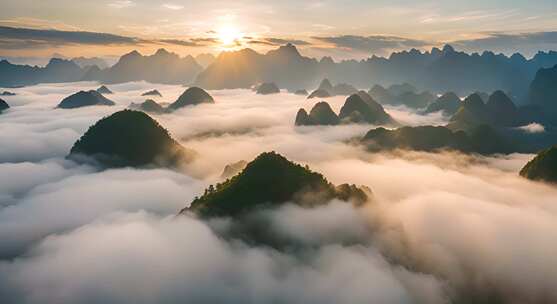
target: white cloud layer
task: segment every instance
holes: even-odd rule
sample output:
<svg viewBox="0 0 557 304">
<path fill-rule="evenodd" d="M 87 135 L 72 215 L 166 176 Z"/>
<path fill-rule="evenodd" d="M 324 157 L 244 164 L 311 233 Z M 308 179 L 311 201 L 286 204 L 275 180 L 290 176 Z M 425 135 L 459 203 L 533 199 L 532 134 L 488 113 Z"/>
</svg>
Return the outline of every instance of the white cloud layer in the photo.
<svg viewBox="0 0 557 304">
<path fill-rule="evenodd" d="M 507 303 L 545 303 L 557 301 L 554 285 L 557 280 L 557 221 L 556 188 L 522 179 L 516 173 L 532 156 L 516 154 L 503 157 L 479 157 L 448 153 L 442 154 L 414 153 L 370 154 L 348 143 L 361 136 L 372 126 L 309 127 L 293 128 L 293 121 L 298 107 L 311 108 L 314 102 L 292 94 L 262 96 L 243 90 L 211 92 L 217 102 L 154 117 L 185 146 L 196 150 L 200 157 L 183 171 L 132 169 L 99 171 L 64 159 L 74 141 L 95 121 L 125 107 L 131 102 L 143 101 L 139 94 L 156 87 L 163 95 L 159 102 L 171 102 L 183 91 L 183 87 L 133 83 L 110 86 L 116 106 L 67 110 L 53 109 L 62 98 L 78 90 L 96 88 L 95 83 L 59 84 L 13 89 L 18 95 L 6 99 L 12 107 L 0 119 L 0 251 L 0 297 L 4 303 L 225 303 L 450 303 L 455 301 L 474 302 L 495 298 Z M 302 245 L 297 250 L 285 251 L 223 238 L 220 232 L 234 221 L 208 222 L 176 214 L 209 184 L 218 181 L 224 165 L 243 159 L 248 161 L 263 151 L 277 151 L 324 174 L 333 183 L 367 184 L 374 193 L 374 201 L 361 209 L 336 201 L 312 211 L 289 205 L 259 214 L 278 237 Z M 387 110 L 398 120 L 412 125 L 444 123 L 442 116 L 420 116 L 400 108 Z M 328 100 L 337 112 L 344 98 L 336 97 Z"/>
</svg>

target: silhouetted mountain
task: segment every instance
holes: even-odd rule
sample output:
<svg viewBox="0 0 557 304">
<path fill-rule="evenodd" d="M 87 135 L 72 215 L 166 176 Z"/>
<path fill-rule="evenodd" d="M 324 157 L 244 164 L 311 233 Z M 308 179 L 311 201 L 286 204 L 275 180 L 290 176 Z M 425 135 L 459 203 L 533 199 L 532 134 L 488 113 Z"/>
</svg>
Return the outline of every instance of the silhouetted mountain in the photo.
<svg viewBox="0 0 557 304">
<path fill-rule="evenodd" d="M 70 59 L 82 68 L 84 68 L 92 66 L 96 66 L 100 69 L 105 69 L 109 66 L 107 62 L 101 58 L 95 57 L 90 58 L 82 57 L 78 57 Z"/>
<path fill-rule="evenodd" d="M 272 208 L 290 202 L 304 206 L 313 206 L 325 204 L 331 199 L 336 198 L 348 201 L 353 200 L 358 203 L 366 201 L 368 197 L 366 192 L 354 186 L 348 186 L 336 187 L 330 183 L 320 174 L 312 171 L 308 168 L 294 163 L 274 152 L 263 153 L 247 165 L 241 173 L 222 183 L 209 187 L 201 197 L 195 198 L 189 207 L 183 209 L 180 213 L 192 212 L 203 217 L 239 216 L 253 210 L 267 208 Z"/>
<path fill-rule="evenodd" d="M 354 94 L 348 97 L 341 109 L 338 117 L 344 122 L 357 123 L 367 123 L 380 125 L 387 124 L 397 124 L 390 115 L 386 113 L 382 106 L 375 101 L 365 91 L 361 91 L 357 94 Z"/>
<path fill-rule="evenodd" d="M 384 128 L 378 128 L 369 131 L 361 141 L 369 150 L 374 151 L 391 150 L 395 149 L 410 150 L 433 152 L 444 150 L 454 150 L 467 153 L 494 154 L 495 153 L 509 153 L 513 151 L 511 145 L 493 129 L 486 125 L 482 125 L 471 130 L 469 134 L 463 131 L 453 131 L 445 127 L 424 126 L 414 127 L 404 127 L 394 130 L 388 130 Z"/>
<path fill-rule="evenodd" d="M 417 109 L 421 109 L 425 108 L 430 104 L 435 101 L 436 97 L 429 92 L 426 91 L 421 93 L 407 92 L 400 95 L 396 98 L 398 104 L 406 106 L 410 108 Z"/>
<path fill-rule="evenodd" d="M 349 83 L 357 87 L 366 87 L 371 83 L 386 85 L 401 83 L 411 83 L 423 90 L 435 92 L 446 92 L 451 91 L 461 95 L 479 91 L 490 92 L 500 89 L 509 93 L 513 99 L 521 102 L 527 99 L 529 85 L 539 68 L 548 68 L 557 64 L 557 52 L 540 52 L 531 59 L 527 60 L 520 55 L 506 56 L 489 52 L 469 54 L 456 51 L 448 45 L 442 50 L 435 48 L 428 52 L 413 50 L 393 53 L 387 58 L 374 56 L 362 61 L 349 60 L 336 63 L 323 57 L 322 61 L 302 56 L 294 46 L 290 44 L 264 54 L 260 54 L 250 49 L 222 53 L 202 72 L 202 67 L 190 56 L 182 58 L 162 50 L 151 56 L 142 56 L 135 51 L 121 57 L 118 63 L 110 68 L 102 70 L 95 66 L 81 68 L 70 60 L 74 67 L 67 66 L 63 68 L 64 73 L 57 73 L 54 67 L 44 68 L 10 64 L 6 61 L 0 62 L 0 86 L 14 86 L 34 84 L 42 82 L 61 82 L 83 80 L 96 80 L 108 83 L 143 80 L 158 83 L 180 84 L 189 83 L 197 76 L 195 84 L 207 89 L 219 89 L 250 88 L 258 83 L 273 82 L 280 88 L 293 89 L 314 87 L 324 78 L 339 82 Z"/>
<path fill-rule="evenodd" d="M 428 106 L 424 112 L 425 114 L 437 112 L 442 111 L 443 115 L 450 116 L 454 115 L 460 107 L 461 100 L 455 93 L 450 92 L 443 95 L 430 104 Z"/>
<path fill-rule="evenodd" d="M 2 91 L 4 92 L 0 93 L 0 96 L 15 96 L 16 94 L 12 92 L 6 91 Z"/>
<path fill-rule="evenodd" d="M 307 90 L 303 89 L 299 89 L 301 90 L 297 90 L 293 93 L 296 95 L 305 96 L 309 95 L 308 94 Z"/>
<path fill-rule="evenodd" d="M 435 100 L 435 96 L 428 92 L 427 91 L 419 93 L 417 89 L 409 84 L 406 83 L 400 84 L 391 85 L 387 90 L 380 85 L 376 85 L 369 91 L 369 95 L 381 104 L 386 105 L 386 104 L 396 106 L 404 105 L 404 106 L 415 109 L 421 109 L 426 107 Z"/>
<path fill-rule="evenodd" d="M 487 124 L 491 124 L 491 118 L 488 110 L 482 99 L 478 94 L 474 93 L 461 102 L 461 105 L 458 111 L 452 116 L 450 120 L 449 127 L 454 130 L 466 130 L 480 125 Z"/>
<path fill-rule="evenodd" d="M 232 177 L 243 171 L 246 166 L 247 166 L 248 162 L 244 160 L 240 160 L 240 161 L 230 164 L 226 165 L 221 175 L 222 180 L 223 179 L 227 179 Z"/>
<path fill-rule="evenodd" d="M 140 110 L 144 112 L 151 113 L 160 114 L 165 112 L 165 108 L 153 100 L 149 99 L 142 103 L 140 104 L 132 103 L 129 108 L 133 109 Z"/>
<path fill-rule="evenodd" d="M 180 58 L 177 54 L 171 53 L 163 49 L 159 49 L 155 54 L 148 56 L 142 56 L 139 52 L 134 51 L 122 56 L 116 64 L 109 68 L 95 73 L 97 75 L 86 75 L 82 80 L 96 80 L 105 83 L 120 83 L 132 81 L 147 81 L 152 83 L 175 84 L 188 84 L 192 82 L 198 73 L 202 71 L 202 67 L 190 56 Z"/>
<path fill-rule="evenodd" d="M 155 90 L 148 91 L 141 94 L 141 96 L 155 96 L 162 97 L 162 95 L 158 90 L 154 89 Z"/>
<path fill-rule="evenodd" d="M 96 91 L 101 94 L 113 94 L 113 93 L 110 89 L 103 85 L 104 86 L 99 87 Z"/>
<path fill-rule="evenodd" d="M 539 106 L 543 111 L 550 123 L 557 126 L 557 64 L 551 68 L 541 69 L 537 72 L 535 77 L 530 86 L 530 103 L 533 105 Z"/>
<path fill-rule="evenodd" d="M 382 104 L 389 104 L 393 102 L 393 96 L 388 90 L 383 87 L 379 85 L 374 85 L 372 88 L 368 93 L 371 97 L 377 101 Z"/>
<path fill-rule="evenodd" d="M 333 111 L 328 103 L 322 101 L 314 105 L 309 114 L 309 115 L 302 109 L 300 109 L 296 117 L 295 125 L 299 126 L 322 125 L 337 125 L 341 122 L 339 118 Z"/>
<path fill-rule="evenodd" d="M 401 84 L 394 84 L 390 86 L 389 85 L 388 91 L 390 95 L 395 96 L 399 96 L 408 93 L 418 93 L 418 89 L 412 85 L 408 83 L 403 83 Z"/>
<path fill-rule="evenodd" d="M 317 89 L 318 90 L 324 90 L 330 93 L 332 93 L 333 89 L 333 85 L 332 84 L 329 80 L 325 78 L 325 79 L 322 80 Z"/>
<path fill-rule="evenodd" d="M 256 91 L 256 93 L 260 95 L 264 95 L 275 94 L 280 93 L 280 90 L 275 83 L 264 83 L 260 85 L 259 85 Z"/>
<path fill-rule="evenodd" d="M 205 103 L 214 103 L 214 99 L 204 90 L 200 88 L 196 87 L 190 87 L 173 103 L 169 105 L 168 109 L 172 111 L 183 107 L 191 105 L 195 105 Z"/>
<path fill-rule="evenodd" d="M 331 96 L 346 96 L 357 93 L 359 91 L 352 86 L 348 84 L 343 83 L 337 84 L 333 86 L 329 80 L 325 78 L 321 82 L 319 86 L 312 94 L 313 95 L 317 94 L 328 95 L 321 92 L 327 92 Z M 318 97 L 320 96 L 315 96 Z"/>
<path fill-rule="evenodd" d="M 290 90 L 294 90 L 301 87 L 309 87 L 315 85 L 314 77 L 317 73 L 318 63 L 316 60 L 301 56 L 294 45 L 289 44 L 264 54 L 260 54 L 250 49 L 245 49 L 238 51 L 221 53 L 217 58 L 206 70 L 199 74 L 195 83 L 199 86 L 208 89 L 219 89 L 250 88 L 258 83 L 273 82 L 280 88 L 285 88 Z"/>
<path fill-rule="evenodd" d="M 115 105 L 115 103 L 96 91 L 92 90 L 88 91 L 81 91 L 65 98 L 58 104 L 57 108 L 69 109 L 81 107 L 98 105 L 111 106 Z"/>
<path fill-rule="evenodd" d="M 533 159 L 526 164 L 520 171 L 520 175 L 531 180 L 542 181 L 553 183 L 557 183 L 557 146 L 553 146 L 541 152 Z"/>
<path fill-rule="evenodd" d="M 5 110 L 9 108 L 10 108 L 8 104 L 4 100 L 0 99 L 0 114 Z"/>
<path fill-rule="evenodd" d="M 49 61 L 46 67 L 40 67 L 36 66 L 32 67 L 27 65 L 18 65 L 12 64 L 5 60 L 0 61 L 0 86 L 13 87 L 31 85 L 42 83 L 67 82 L 80 80 L 85 71 L 72 61 L 54 58 Z"/>
<path fill-rule="evenodd" d="M 295 125 L 298 126 L 305 126 L 314 125 L 314 123 L 313 121 L 305 109 L 301 108 L 303 109 L 299 109 L 296 115 L 295 121 Z"/>
<path fill-rule="evenodd" d="M 476 94 L 481 98 L 481 100 L 485 103 L 487 103 L 488 99 L 489 101 L 489 97 L 490 95 L 488 93 L 484 92 L 480 92 L 477 91 L 473 93 Z"/>
<path fill-rule="evenodd" d="M 497 127 L 511 127 L 518 126 L 522 120 L 519 110 L 505 93 L 501 91 L 495 91 L 488 99 L 488 103 L 485 105 L 479 94 L 473 94 L 467 97 L 461 104 L 460 108 L 451 118 L 449 127 L 454 130 L 464 130 L 485 124 Z"/>
<path fill-rule="evenodd" d="M 503 92 L 498 90 L 496 91 L 490 96 L 486 105 L 487 109 L 490 113 L 491 117 L 491 121 L 494 125 L 506 127 L 517 126 L 519 120 L 519 116 L 518 109 L 509 97 Z"/>
<path fill-rule="evenodd" d="M 411 83 L 423 89 L 435 92 L 455 92 L 459 94 L 467 94 L 478 91 L 494 91 L 500 89 L 510 93 L 517 101 L 526 96 L 528 85 L 539 68 L 557 65 L 557 52 L 540 53 L 530 60 L 518 60 L 517 56 L 511 57 L 485 52 L 481 54 L 468 54 L 456 51 L 448 45 L 441 50 L 435 48 L 430 52 L 423 53 L 417 50 L 405 51 L 391 54 L 388 58 L 374 57 L 359 62 L 353 60 L 336 63 L 328 60 L 317 60 L 301 56 L 293 45 L 288 45 L 266 54 L 260 54 L 250 49 L 233 52 L 222 53 L 213 64 L 200 74 L 196 82 L 200 86 L 210 89 L 237 88 L 248 88 L 260 82 L 275 82 L 279 88 L 293 89 L 316 86 L 323 78 L 349 83 L 359 87 L 365 87 L 372 83 L 387 85 L 398 83 Z M 392 91 L 398 91 L 396 87 Z"/>
<path fill-rule="evenodd" d="M 328 91 L 320 89 L 318 89 L 314 91 L 307 97 L 307 99 L 320 98 L 326 98 L 331 97 L 331 95 Z"/>
<path fill-rule="evenodd" d="M 79 162 L 94 160 L 105 167 L 122 167 L 131 166 L 135 167 L 146 166 L 177 166 L 193 157 L 193 152 L 185 149 L 170 136 L 167 130 L 146 114 L 140 111 L 124 110 L 115 113 L 98 121 L 74 144 L 68 157 Z"/>
</svg>

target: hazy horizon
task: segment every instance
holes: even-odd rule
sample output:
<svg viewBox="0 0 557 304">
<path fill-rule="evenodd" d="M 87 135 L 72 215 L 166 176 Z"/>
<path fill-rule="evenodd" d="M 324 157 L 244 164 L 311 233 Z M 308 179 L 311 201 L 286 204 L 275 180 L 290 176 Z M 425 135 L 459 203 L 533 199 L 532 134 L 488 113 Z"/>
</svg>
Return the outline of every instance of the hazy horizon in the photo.
<svg viewBox="0 0 557 304">
<path fill-rule="evenodd" d="M 207 1 L 203 3 L 127 0 L 119 0 L 96 2 L 59 0 L 44 2 L 6 0 L 2 5 L 0 23 L 0 57 L 48 57 L 55 53 L 70 57 L 118 56 L 134 49 L 148 54 L 162 46 L 181 55 L 207 53 L 217 54 L 223 51 L 249 47 L 262 52 L 291 41 L 312 57 L 331 56 L 336 59 L 361 59 L 374 55 L 385 56 L 394 51 L 413 48 L 424 50 L 450 42 L 458 49 L 470 52 L 488 50 L 510 54 L 520 52 L 529 57 L 539 50 L 551 50 L 557 47 L 557 23 L 550 0 L 538 1 L 534 5 L 523 1 L 469 1 L 462 3 L 455 1 L 434 2 L 384 1 L 369 2 L 365 1 L 315 1 L 302 4 L 286 1 L 279 5 L 268 2 L 238 1 L 233 4 L 219 1 Z M 336 17 L 333 23 L 326 17 L 332 14 Z"/>
</svg>

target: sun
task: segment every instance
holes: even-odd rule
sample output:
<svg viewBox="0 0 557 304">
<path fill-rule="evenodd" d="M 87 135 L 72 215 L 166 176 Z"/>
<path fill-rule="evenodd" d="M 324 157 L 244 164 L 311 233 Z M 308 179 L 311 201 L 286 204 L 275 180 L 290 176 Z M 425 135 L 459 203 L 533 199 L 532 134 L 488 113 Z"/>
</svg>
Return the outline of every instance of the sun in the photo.
<svg viewBox="0 0 557 304">
<path fill-rule="evenodd" d="M 224 46 L 229 46 L 235 43 L 235 42 L 243 37 L 243 33 L 240 32 L 236 27 L 232 26 L 225 26 L 220 28 L 217 32 L 217 36 L 218 38 Z"/>
</svg>

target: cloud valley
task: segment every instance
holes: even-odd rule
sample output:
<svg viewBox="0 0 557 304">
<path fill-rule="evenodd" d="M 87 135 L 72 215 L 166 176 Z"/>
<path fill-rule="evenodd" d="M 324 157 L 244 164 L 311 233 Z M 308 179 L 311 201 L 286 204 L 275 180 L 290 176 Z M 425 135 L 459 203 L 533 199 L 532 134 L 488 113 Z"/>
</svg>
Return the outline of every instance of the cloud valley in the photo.
<svg viewBox="0 0 557 304">
<path fill-rule="evenodd" d="M 331 127 L 292 127 L 298 107 L 311 108 L 316 101 L 285 93 L 263 97 L 246 90 L 225 90 L 211 92 L 217 103 L 152 116 L 186 147 L 196 150 L 200 156 L 182 171 L 163 169 L 115 169 L 102 171 L 64 159 L 74 141 L 96 121 L 139 100 L 139 94 L 156 86 L 143 82 L 113 85 L 115 107 L 92 107 L 68 111 L 53 108 L 64 97 L 80 89 L 94 89 L 98 84 L 84 83 L 41 85 L 13 90 L 18 94 L 9 100 L 13 107 L 0 118 L 0 180 L 0 297 L 7 303 L 66 303 L 238 302 L 257 303 L 442 303 L 477 302 L 489 299 L 505 303 L 544 303 L 557 301 L 554 284 L 557 280 L 556 246 L 557 228 L 557 188 L 519 178 L 517 172 L 532 156 L 519 154 L 497 157 L 468 156 L 449 152 L 436 154 L 413 152 L 369 153 L 349 141 L 362 136 L 371 126 L 354 125 Z M 207 186 L 218 181 L 225 165 L 244 159 L 249 161 L 262 152 L 274 150 L 323 174 L 334 184 L 347 183 L 370 186 L 375 198 L 360 209 L 337 201 L 311 210 L 289 205 L 264 213 L 270 229 L 283 238 L 303 245 L 300 250 L 288 251 L 226 238 L 221 233 L 233 219 L 206 221 L 193 217 L 175 215 Z M 403 108 L 386 108 L 395 119 L 410 125 L 445 124 L 448 118 L 436 114 L 418 115 Z M 164 97 L 156 101 L 171 102 L 185 89 L 178 86 L 156 85 Z M 345 98 L 335 97 L 327 100 L 337 112 Z"/>
</svg>

